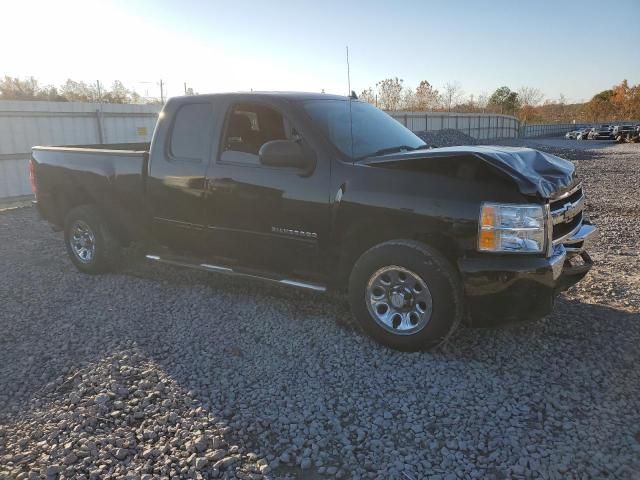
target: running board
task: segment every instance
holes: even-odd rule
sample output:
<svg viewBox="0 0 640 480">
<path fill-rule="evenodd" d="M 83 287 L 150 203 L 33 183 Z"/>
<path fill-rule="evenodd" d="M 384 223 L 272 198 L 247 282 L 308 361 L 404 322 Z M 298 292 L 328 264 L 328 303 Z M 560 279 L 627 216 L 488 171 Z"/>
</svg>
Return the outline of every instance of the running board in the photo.
<svg viewBox="0 0 640 480">
<path fill-rule="evenodd" d="M 205 263 L 200 264 L 165 258 L 155 255 L 144 255 L 149 260 L 175 266 L 196 269 L 211 272 L 221 273 L 240 277 L 262 280 L 293 287 L 322 292 L 326 292 L 326 287 L 321 285 L 298 280 L 273 276 L 260 272 L 234 270 L 233 268 Z"/>
</svg>

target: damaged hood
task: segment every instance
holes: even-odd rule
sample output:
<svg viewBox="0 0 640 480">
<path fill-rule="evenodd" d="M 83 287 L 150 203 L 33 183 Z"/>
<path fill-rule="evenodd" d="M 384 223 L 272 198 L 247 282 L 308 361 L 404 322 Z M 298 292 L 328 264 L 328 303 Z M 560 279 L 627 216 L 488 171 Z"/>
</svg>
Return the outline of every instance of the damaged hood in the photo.
<svg viewBox="0 0 640 480">
<path fill-rule="evenodd" d="M 365 159 L 360 162 L 371 165 L 381 165 L 406 161 L 441 159 L 462 155 L 475 157 L 510 176 L 516 183 L 522 194 L 529 195 L 538 195 L 544 198 L 551 198 L 556 192 L 567 189 L 575 183 L 575 168 L 572 163 L 557 156 L 528 148 L 496 146 L 457 146 L 414 151 L 402 152 Z"/>
</svg>

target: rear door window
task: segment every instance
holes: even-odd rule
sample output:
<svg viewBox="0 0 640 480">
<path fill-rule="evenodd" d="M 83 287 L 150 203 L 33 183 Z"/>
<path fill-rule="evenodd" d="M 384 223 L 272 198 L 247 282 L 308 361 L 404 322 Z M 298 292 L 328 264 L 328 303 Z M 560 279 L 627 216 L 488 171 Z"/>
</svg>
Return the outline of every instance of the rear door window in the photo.
<svg viewBox="0 0 640 480">
<path fill-rule="evenodd" d="M 211 105 L 207 103 L 195 103 L 183 105 L 176 114 L 170 140 L 170 154 L 174 159 L 183 160 L 192 160 L 200 161 L 204 160 L 208 153 L 209 145 L 211 139 L 210 134 L 210 129 L 213 111 Z"/>
</svg>

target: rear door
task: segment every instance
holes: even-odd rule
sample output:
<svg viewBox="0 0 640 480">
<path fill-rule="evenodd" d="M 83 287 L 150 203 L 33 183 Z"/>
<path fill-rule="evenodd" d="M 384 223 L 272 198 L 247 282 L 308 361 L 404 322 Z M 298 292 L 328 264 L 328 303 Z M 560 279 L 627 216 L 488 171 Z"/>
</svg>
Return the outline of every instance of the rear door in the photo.
<svg viewBox="0 0 640 480">
<path fill-rule="evenodd" d="M 212 243 L 218 246 L 216 253 L 239 265 L 306 279 L 317 279 L 321 270 L 321 244 L 329 235 L 329 163 L 317 155 L 312 140 L 300 127 L 293 115 L 284 112 L 278 104 L 266 100 L 261 102 L 236 102 L 229 105 L 219 149 L 207 177 L 207 224 Z M 265 142 L 285 139 L 299 142 L 305 152 L 317 162 L 311 172 L 289 167 L 268 167 L 260 164 L 258 151 Z"/>
<path fill-rule="evenodd" d="M 204 205 L 205 189 L 205 177 L 212 148 L 212 142 L 215 119 L 213 102 L 201 98 L 191 101 L 170 101 L 165 108 L 157 126 L 150 156 L 146 193 L 153 223 L 153 231 L 156 239 L 178 253 L 193 253 L 202 254 L 210 247 L 206 245 L 206 218 Z"/>
</svg>

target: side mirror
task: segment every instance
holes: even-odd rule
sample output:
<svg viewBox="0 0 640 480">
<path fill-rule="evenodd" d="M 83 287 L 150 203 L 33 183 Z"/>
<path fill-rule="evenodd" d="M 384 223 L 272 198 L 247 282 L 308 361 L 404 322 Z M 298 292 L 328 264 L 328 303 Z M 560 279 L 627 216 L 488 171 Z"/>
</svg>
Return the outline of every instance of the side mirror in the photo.
<svg viewBox="0 0 640 480">
<path fill-rule="evenodd" d="M 306 158 L 300 145 L 295 142 L 287 140 L 273 140 L 262 145 L 259 151 L 259 160 L 262 165 L 278 167 L 285 167 L 306 168 L 309 163 Z"/>
</svg>

